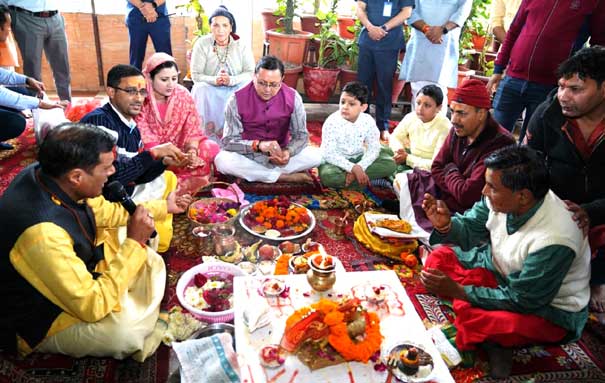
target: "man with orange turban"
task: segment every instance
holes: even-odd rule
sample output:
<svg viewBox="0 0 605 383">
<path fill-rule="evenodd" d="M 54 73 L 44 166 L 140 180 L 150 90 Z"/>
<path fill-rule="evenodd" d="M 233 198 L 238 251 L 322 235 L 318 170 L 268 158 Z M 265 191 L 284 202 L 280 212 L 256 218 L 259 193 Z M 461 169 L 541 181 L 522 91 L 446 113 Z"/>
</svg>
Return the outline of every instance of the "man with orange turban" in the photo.
<svg viewBox="0 0 605 383">
<path fill-rule="evenodd" d="M 421 206 L 424 194 L 429 193 L 444 201 L 452 212 L 462 212 L 468 209 L 479 200 L 485 182 L 484 178 L 485 168 L 483 161 L 488 155 L 497 149 L 515 143 L 514 138 L 494 120 L 489 111 L 491 105 L 490 98 L 481 80 L 469 79 L 458 87 L 450 104 L 452 112 L 451 120 L 452 127 L 441 149 L 433 161 L 431 171 L 416 169 L 408 173 L 401 173 L 396 176 L 395 187 L 399 194 L 400 206 L 400 217 L 409 221 L 415 221 L 426 230 L 430 230 L 432 226 Z"/>
</svg>

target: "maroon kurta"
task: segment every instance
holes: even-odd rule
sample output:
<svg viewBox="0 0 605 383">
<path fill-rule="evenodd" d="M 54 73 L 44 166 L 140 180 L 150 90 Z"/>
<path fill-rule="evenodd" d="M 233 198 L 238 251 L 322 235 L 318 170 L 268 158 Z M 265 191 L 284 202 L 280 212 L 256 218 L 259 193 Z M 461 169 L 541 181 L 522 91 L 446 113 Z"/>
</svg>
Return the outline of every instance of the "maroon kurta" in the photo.
<svg viewBox="0 0 605 383">
<path fill-rule="evenodd" d="M 508 131 L 500 126 L 490 115 L 487 120 L 485 128 L 472 144 L 468 145 L 466 137 L 458 137 L 452 129 L 438 154 L 433 162 L 431 170 L 432 177 L 440 193 L 440 198 L 445 202 L 452 212 L 462 212 L 468 209 L 480 199 L 482 189 L 485 183 L 485 170 L 484 159 L 495 150 L 515 143 L 514 139 Z"/>
</svg>

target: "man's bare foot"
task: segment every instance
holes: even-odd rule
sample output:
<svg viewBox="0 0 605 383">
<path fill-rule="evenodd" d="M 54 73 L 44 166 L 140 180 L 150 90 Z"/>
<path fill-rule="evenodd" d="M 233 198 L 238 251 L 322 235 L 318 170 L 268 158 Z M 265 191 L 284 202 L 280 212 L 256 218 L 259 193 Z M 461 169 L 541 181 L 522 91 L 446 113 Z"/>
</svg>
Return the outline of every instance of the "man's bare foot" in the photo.
<svg viewBox="0 0 605 383">
<path fill-rule="evenodd" d="M 298 172 L 300 173 L 283 174 L 282 173 L 278 179 L 278 182 L 299 183 L 313 183 L 313 179 L 312 178 L 308 173 L 304 172 Z"/>
<path fill-rule="evenodd" d="M 605 313 L 605 283 L 600 285 L 591 285 L 591 295 L 589 307 L 592 311 L 599 313 Z"/>
</svg>

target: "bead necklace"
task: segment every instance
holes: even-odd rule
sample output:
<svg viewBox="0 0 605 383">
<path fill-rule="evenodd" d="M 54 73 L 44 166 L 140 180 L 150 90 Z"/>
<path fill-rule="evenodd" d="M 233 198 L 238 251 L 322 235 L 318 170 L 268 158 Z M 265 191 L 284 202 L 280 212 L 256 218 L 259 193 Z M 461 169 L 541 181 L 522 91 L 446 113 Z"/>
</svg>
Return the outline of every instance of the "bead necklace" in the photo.
<svg viewBox="0 0 605 383">
<path fill-rule="evenodd" d="M 218 59 L 219 63 L 221 66 L 225 64 L 226 63 L 229 51 L 229 44 L 227 44 L 224 48 L 220 46 L 218 46 L 215 41 L 214 45 L 214 49 L 213 49 Z"/>
</svg>

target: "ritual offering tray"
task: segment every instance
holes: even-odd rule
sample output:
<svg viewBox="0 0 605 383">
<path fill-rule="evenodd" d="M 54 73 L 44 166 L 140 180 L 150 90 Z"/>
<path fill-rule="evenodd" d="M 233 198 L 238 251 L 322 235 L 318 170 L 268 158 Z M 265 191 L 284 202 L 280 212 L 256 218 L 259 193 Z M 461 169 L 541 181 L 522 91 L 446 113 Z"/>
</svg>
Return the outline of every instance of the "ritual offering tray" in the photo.
<svg viewBox="0 0 605 383">
<path fill-rule="evenodd" d="M 432 356 L 422 347 L 418 345 L 410 343 L 404 343 L 394 346 L 388 354 L 386 362 L 395 377 L 404 382 L 426 382 L 432 379 L 434 364 Z"/>
<path fill-rule="evenodd" d="M 383 256 L 397 260 L 401 260 L 400 254 L 403 252 L 410 253 L 414 252 L 418 246 L 418 240 L 411 238 L 405 238 L 383 237 L 375 233 L 371 232 L 366 221 L 366 214 L 372 214 L 367 212 L 360 215 L 358 219 L 355 222 L 353 228 L 353 232 L 357 240 L 361 242 L 368 249 Z"/>
<path fill-rule="evenodd" d="M 320 301 L 311 305 L 298 309 L 287 319 L 285 331 L 280 344 L 283 349 L 297 356 L 299 360 L 312 370 L 318 369 L 351 361 L 367 363 L 373 354 L 380 350 L 382 339 L 380 331 L 380 319 L 376 313 L 365 310 L 357 299 L 348 299 L 338 302 L 322 299 Z"/>
<path fill-rule="evenodd" d="M 227 198 L 213 197 L 203 198 L 193 201 L 189 206 L 187 210 L 187 217 L 193 227 L 199 226 L 203 226 L 207 229 L 212 229 L 215 225 L 223 223 L 229 224 L 234 222 L 240 212 L 241 204 L 237 193 L 234 191 L 237 201 Z M 206 186 L 206 188 L 219 185 L 227 188 L 231 188 L 230 184 L 224 182 L 216 181 Z"/>
<path fill-rule="evenodd" d="M 304 237 L 310 233 L 315 226 L 316 222 L 314 215 L 308 209 L 301 205 L 292 202 L 286 197 L 280 196 L 273 199 L 259 201 L 246 207 L 241 212 L 239 220 L 241 225 L 245 230 L 254 235 L 264 239 L 282 241 L 291 240 Z"/>
</svg>

